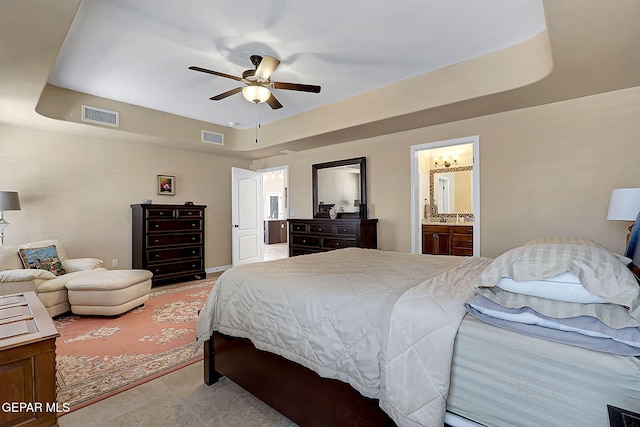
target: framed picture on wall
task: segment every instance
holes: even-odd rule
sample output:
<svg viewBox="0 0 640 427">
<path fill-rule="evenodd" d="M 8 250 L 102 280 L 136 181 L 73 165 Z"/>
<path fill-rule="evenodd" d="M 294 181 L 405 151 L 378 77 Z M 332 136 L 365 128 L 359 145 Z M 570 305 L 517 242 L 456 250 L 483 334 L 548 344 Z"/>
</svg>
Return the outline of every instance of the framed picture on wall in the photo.
<svg viewBox="0 0 640 427">
<path fill-rule="evenodd" d="M 175 196 L 175 176 L 165 175 L 157 175 L 157 195 L 166 195 Z"/>
</svg>

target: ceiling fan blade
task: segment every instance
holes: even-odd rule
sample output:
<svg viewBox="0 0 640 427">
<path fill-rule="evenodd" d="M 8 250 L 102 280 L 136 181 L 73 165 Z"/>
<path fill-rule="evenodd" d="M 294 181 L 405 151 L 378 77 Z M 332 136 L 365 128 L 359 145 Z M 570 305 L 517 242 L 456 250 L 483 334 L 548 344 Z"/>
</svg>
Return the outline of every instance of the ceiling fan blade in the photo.
<svg viewBox="0 0 640 427">
<path fill-rule="evenodd" d="M 275 97 L 272 92 L 270 96 L 266 101 L 266 102 L 271 108 L 275 110 L 276 109 L 282 108 L 283 106 Z"/>
<path fill-rule="evenodd" d="M 210 70 L 195 66 L 192 66 L 188 69 L 192 70 L 210 74 L 235 80 L 237 81 L 241 81 L 243 80 L 239 77 L 211 70 Z"/>
<path fill-rule="evenodd" d="M 270 85 L 272 88 L 279 89 L 291 90 L 307 92 L 319 93 L 321 91 L 321 87 L 316 85 L 301 84 L 295 83 L 276 82 L 272 82 Z"/>
<path fill-rule="evenodd" d="M 258 77 L 262 79 L 268 79 L 276 68 L 277 68 L 280 62 L 279 60 L 270 56 L 264 56 L 256 69 L 255 74 Z"/>
<path fill-rule="evenodd" d="M 235 94 L 241 92 L 243 88 L 242 87 L 238 87 L 210 98 L 210 100 L 220 100 Z"/>
</svg>

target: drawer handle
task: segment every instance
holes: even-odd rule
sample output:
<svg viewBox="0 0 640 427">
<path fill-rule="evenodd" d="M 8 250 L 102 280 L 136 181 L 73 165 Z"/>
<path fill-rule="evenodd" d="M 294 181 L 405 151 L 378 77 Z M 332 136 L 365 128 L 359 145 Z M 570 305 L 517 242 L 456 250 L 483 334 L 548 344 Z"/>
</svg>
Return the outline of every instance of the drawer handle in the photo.
<svg viewBox="0 0 640 427">
<path fill-rule="evenodd" d="M 196 254 L 196 253 L 195 249 L 193 252 L 192 250 L 192 254 Z"/>
<path fill-rule="evenodd" d="M 470 240 L 465 241 L 468 243 L 472 243 L 474 241 L 470 239 Z"/>
<path fill-rule="evenodd" d="M 155 269 L 155 273 L 159 273 L 160 271 L 160 269 Z"/>
<path fill-rule="evenodd" d="M 336 243 L 336 247 L 340 246 L 340 243 Z"/>
<path fill-rule="evenodd" d="M 194 264 L 193 263 L 192 268 L 196 268 L 196 265 Z"/>
<path fill-rule="evenodd" d="M 198 225 L 196 223 L 192 223 L 192 227 L 196 227 Z"/>
<path fill-rule="evenodd" d="M 192 237 L 192 241 L 196 241 L 196 237 Z"/>
<path fill-rule="evenodd" d="M 156 253 L 155 258 L 159 258 L 159 255 L 157 254 Z"/>
<path fill-rule="evenodd" d="M 318 231 L 322 231 L 322 228 L 318 228 Z"/>
<path fill-rule="evenodd" d="M 306 243 L 306 239 L 303 239 L 303 243 Z"/>
<path fill-rule="evenodd" d="M 347 229 L 343 229 L 342 232 L 347 232 Z"/>
<path fill-rule="evenodd" d="M 155 242 L 153 243 L 159 243 L 159 240 L 157 239 L 153 241 Z"/>
<path fill-rule="evenodd" d="M 159 228 L 159 224 L 155 224 L 154 226 L 155 228 Z"/>
<path fill-rule="evenodd" d="M 192 212 L 189 212 L 188 215 L 191 216 L 192 214 Z"/>
<path fill-rule="evenodd" d="M 162 216 L 164 215 L 164 212 L 160 212 L 159 215 Z"/>
</svg>

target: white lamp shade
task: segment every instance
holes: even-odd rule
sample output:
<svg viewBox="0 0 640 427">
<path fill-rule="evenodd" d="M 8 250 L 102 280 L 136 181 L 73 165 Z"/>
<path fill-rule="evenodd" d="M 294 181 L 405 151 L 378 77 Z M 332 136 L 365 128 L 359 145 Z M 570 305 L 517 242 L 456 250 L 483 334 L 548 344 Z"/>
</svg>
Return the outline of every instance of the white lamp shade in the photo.
<svg viewBox="0 0 640 427">
<path fill-rule="evenodd" d="M 640 188 L 623 188 L 621 189 L 615 189 L 612 191 L 607 218 L 609 220 L 614 220 L 635 221 L 640 211 Z"/>
<path fill-rule="evenodd" d="M 257 85 L 250 85 L 243 88 L 242 91 L 244 98 L 250 102 L 259 103 L 265 102 L 272 95 L 269 89 L 263 86 Z"/>
<path fill-rule="evenodd" d="M 0 191 L 0 211 L 19 210 L 21 209 L 18 194 L 17 192 L 7 191 Z"/>
</svg>

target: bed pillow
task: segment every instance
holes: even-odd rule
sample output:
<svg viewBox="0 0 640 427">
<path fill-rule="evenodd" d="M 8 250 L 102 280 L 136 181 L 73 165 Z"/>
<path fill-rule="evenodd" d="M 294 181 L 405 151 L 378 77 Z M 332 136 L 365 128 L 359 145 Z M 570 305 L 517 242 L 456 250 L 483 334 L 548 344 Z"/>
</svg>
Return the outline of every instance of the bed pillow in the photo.
<svg viewBox="0 0 640 427">
<path fill-rule="evenodd" d="M 578 277 L 582 286 L 591 293 L 609 302 L 621 305 L 629 308 L 629 312 L 635 319 L 640 319 L 640 289 L 633 275 L 624 263 L 618 258 L 607 250 L 591 246 L 568 244 L 533 244 L 521 246 L 508 251 L 496 258 L 479 277 L 477 287 L 481 288 L 494 287 L 502 277 L 507 277 L 519 282 L 549 279 L 569 271 Z"/>
<path fill-rule="evenodd" d="M 59 257 L 55 245 L 37 248 L 20 248 L 18 252 L 23 264 L 24 268 L 29 269 L 37 269 L 49 271 L 57 276 L 65 274 L 66 272 Z"/>
<path fill-rule="evenodd" d="M 606 249 L 603 245 L 590 239 L 582 238 L 571 237 L 555 236 L 548 236 L 550 237 L 545 237 L 533 239 L 526 242 L 525 241 L 525 245 L 550 244 L 573 244 L 596 247 L 602 249 Z"/>
<path fill-rule="evenodd" d="M 511 292 L 551 299 L 559 301 L 588 304 L 591 303 L 607 303 L 605 299 L 593 294 L 583 287 L 578 276 L 568 271 L 557 276 L 546 279 L 529 281 L 519 282 L 507 277 L 503 277 L 496 283 L 496 287 Z"/>
<path fill-rule="evenodd" d="M 626 316 L 631 325 L 621 328 L 611 328 L 597 317 L 584 315 L 557 319 L 540 314 L 528 306 L 516 309 L 504 307 L 480 295 L 477 295 L 465 303 L 467 310 L 476 317 L 490 324 L 545 339 L 616 354 L 640 356 L 640 329 L 638 320 L 633 327 L 633 320 L 622 307 L 609 303 L 606 308 L 613 311 L 622 310 L 618 315 Z M 552 304 L 560 306 L 574 304 L 551 300 Z M 611 318 L 612 314 L 608 314 L 602 317 Z"/>
</svg>

